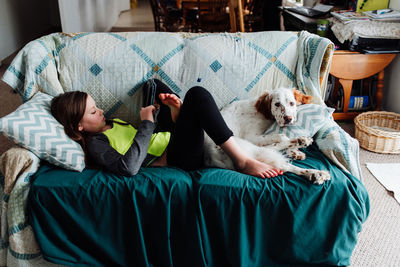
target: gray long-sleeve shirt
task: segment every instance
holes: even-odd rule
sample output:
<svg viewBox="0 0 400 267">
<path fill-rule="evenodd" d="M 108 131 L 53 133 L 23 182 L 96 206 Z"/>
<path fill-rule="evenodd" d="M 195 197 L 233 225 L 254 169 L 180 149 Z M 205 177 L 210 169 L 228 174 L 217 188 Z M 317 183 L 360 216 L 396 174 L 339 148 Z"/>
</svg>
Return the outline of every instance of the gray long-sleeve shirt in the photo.
<svg viewBox="0 0 400 267">
<path fill-rule="evenodd" d="M 123 155 L 116 151 L 110 144 L 106 135 L 102 133 L 94 134 L 88 141 L 87 150 L 91 159 L 97 164 L 103 167 L 107 170 L 116 174 L 126 176 L 130 176 L 134 175 L 138 172 L 144 161 L 149 162 L 149 157 L 155 157 L 150 155 L 148 157 L 147 151 L 151 137 L 155 128 L 155 124 L 149 120 L 145 120 L 140 123 L 132 144 L 127 152 Z"/>
</svg>

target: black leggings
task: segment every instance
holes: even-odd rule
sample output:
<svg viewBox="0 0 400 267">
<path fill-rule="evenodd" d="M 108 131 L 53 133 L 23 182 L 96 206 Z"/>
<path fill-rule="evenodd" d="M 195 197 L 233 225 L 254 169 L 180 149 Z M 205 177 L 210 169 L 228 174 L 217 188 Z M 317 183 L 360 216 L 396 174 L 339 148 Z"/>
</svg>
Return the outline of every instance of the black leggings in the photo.
<svg viewBox="0 0 400 267">
<path fill-rule="evenodd" d="M 204 130 L 216 144 L 220 145 L 229 139 L 233 134 L 226 124 L 212 96 L 207 90 L 202 87 L 197 86 L 188 90 L 186 94 L 176 123 L 172 122 L 170 110 L 167 106 L 161 105 L 160 111 L 157 118 L 157 124 L 156 131 L 169 131 L 172 133 L 170 142 L 167 149 L 167 159 L 168 165 L 179 167 L 185 170 L 194 170 L 202 167 L 204 159 Z M 154 80 L 157 84 L 156 97 L 157 102 L 161 103 L 158 95 L 161 93 L 173 93 L 168 86 L 158 80 Z"/>
</svg>

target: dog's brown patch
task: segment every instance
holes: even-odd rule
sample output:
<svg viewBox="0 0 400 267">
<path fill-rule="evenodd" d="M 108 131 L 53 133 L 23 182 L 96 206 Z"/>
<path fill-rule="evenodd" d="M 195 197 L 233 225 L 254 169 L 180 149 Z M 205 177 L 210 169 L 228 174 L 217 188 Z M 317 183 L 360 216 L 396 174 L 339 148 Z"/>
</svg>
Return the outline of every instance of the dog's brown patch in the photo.
<svg viewBox="0 0 400 267">
<path fill-rule="evenodd" d="M 298 105 L 303 104 L 309 104 L 311 101 L 313 97 L 311 96 L 306 95 L 301 92 L 302 91 L 295 89 L 297 88 L 293 88 L 293 91 L 296 101 Z"/>
<path fill-rule="evenodd" d="M 258 99 L 255 104 L 255 107 L 257 111 L 265 116 L 267 120 L 274 120 L 274 118 L 271 112 L 271 103 L 272 99 L 269 95 L 268 93 L 263 93 Z"/>
</svg>

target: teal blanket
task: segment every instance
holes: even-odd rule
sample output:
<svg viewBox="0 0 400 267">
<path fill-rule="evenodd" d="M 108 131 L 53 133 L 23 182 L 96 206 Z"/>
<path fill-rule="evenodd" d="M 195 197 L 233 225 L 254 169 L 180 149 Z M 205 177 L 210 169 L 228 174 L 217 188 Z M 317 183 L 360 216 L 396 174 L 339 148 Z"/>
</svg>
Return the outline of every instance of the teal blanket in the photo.
<svg viewBox="0 0 400 267">
<path fill-rule="evenodd" d="M 272 179 L 259 179 L 228 170 L 210 168 L 188 173 L 175 168 L 143 168 L 135 177 L 119 177 L 106 172 L 87 169 L 80 173 L 60 169 L 44 164 L 34 176 L 29 196 L 29 219 L 45 259 L 52 262 L 72 266 L 242 266 L 281 266 L 348 265 L 362 225 L 369 213 L 369 200 L 367 192 L 360 180 L 334 166 L 314 145 L 306 149 L 307 160 L 293 162 L 299 166 L 331 170 L 332 180 L 320 185 L 315 185 L 298 176 L 288 173 Z"/>
</svg>

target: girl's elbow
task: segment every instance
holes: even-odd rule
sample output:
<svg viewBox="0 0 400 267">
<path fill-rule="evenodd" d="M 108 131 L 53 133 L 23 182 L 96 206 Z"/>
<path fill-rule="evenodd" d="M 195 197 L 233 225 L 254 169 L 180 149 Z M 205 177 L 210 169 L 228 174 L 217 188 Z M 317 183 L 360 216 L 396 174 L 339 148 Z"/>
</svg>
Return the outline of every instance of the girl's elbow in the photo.
<svg viewBox="0 0 400 267">
<path fill-rule="evenodd" d="M 133 176 L 137 174 L 139 170 L 137 169 L 132 170 L 126 169 L 128 170 L 121 170 L 120 173 L 122 176 Z"/>
</svg>

